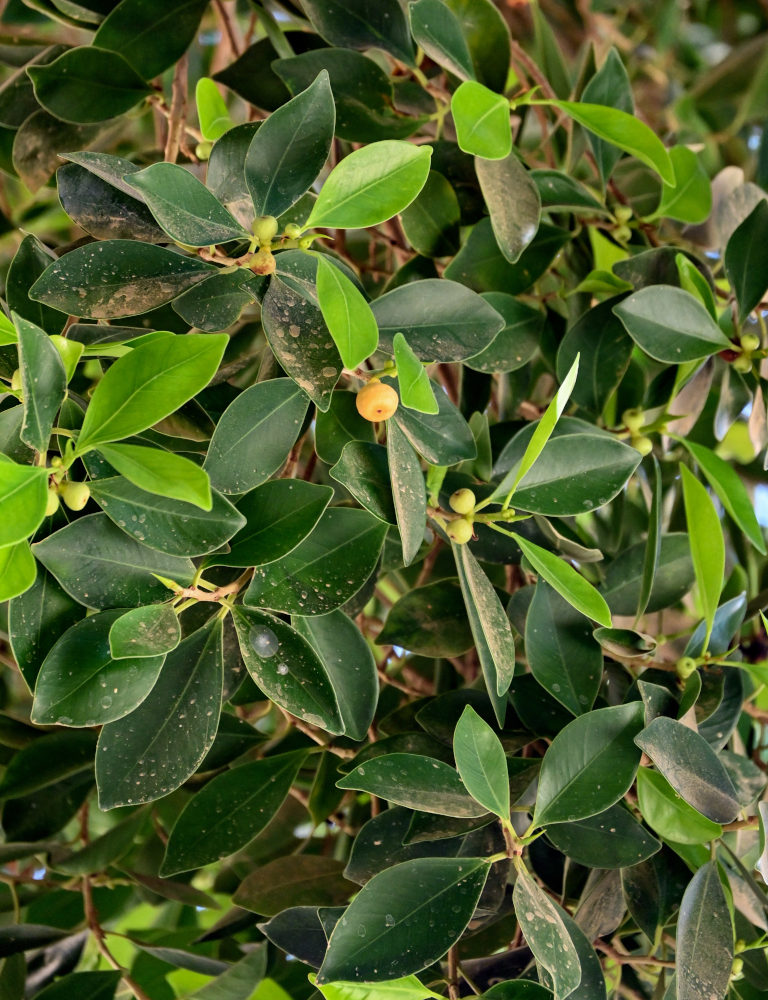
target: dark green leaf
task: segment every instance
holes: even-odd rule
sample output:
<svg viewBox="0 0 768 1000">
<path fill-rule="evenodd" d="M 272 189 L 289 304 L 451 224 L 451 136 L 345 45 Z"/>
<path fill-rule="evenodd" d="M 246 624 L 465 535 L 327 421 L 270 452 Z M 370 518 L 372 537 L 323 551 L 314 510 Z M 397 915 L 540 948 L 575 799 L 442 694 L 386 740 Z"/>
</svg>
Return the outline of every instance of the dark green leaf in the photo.
<svg viewBox="0 0 768 1000">
<path fill-rule="evenodd" d="M 602 65 L 585 87 L 582 97 L 588 103 L 608 105 L 630 114 L 635 110 L 630 80 L 619 53 L 613 46 L 608 52 Z M 621 152 L 611 143 L 590 132 L 589 139 L 603 182 L 609 178 L 616 164 L 621 157 Z"/>
<path fill-rule="evenodd" d="M 406 566 L 414 559 L 422 544 L 426 527 L 427 504 L 426 489 L 419 459 L 405 435 L 396 422 L 389 425 L 387 440 L 387 452 L 395 510 L 403 548 L 403 561 Z"/>
<path fill-rule="evenodd" d="M 383 629 L 377 637 L 377 643 L 384 645 L 396 645 L 424 656 L 460 656 L 473 646 L 473 636 L 467 621 L 461 589 L 457 581 L 448 579 L 417 588 L 407 593 L 391 608 Z"/>
<path fill-rule="evenodd" d="M 183 556 L 200 555 L 217 550 L 243 527 L 245 519 L 224 496 L 212 490 L 212 506 L 209 512 L 184 502 L 148 493 L 121 477 L 112 477 L 91 481 L 91 494 L 108 516 L 123 532 L 142 544 L 170 556 Z"/>
<path fill-rule="evenodd" d="M 17 753 L 6 769 L 0 784 L 0 796 L 4 799 L 26 796 L 41 789 L 49 789 L 61 780 L 92 771 L 94 748 L 94 733 L 90 731 L 75 731 L 59 730 L 40 737 Z"/>
<path fill-rule="evenodd" d="M 300 855 L 277 858 L 252 872 L 241 883 L 233 897 L 235 903 L 261 914 L 271 916 L 287 906 L 309 905 L 332 906 L 344 903 L 356 887 L 343 878 L 343 862 L 315 855 Z"/>
<path fill-rule="evenodd" d="M 167 876 L 201 867 L 233 853 L 253 839 L 272 819 L 284 801 L 306 756 L 306 751 L 295 751 L 238 766 L 215 777 L 189 801 L 179 816 L 171 832 L 161 870 L 162 875 Z"/>
<path fill-rule="evenodd" d="M 357 49 L 382 48 L 410 66 L 413 62 L 413 50 L 407 23 L 403 10 L 397 0 L 305 0 L 304 9 L 320 35 L 332 45 Z"/>
<path fill-rule="evenodd" d="M 667 363 L 676 364 L 702 359 L 725 349 L 730 349 L 732 344 L 715 323 L 704 306 L 688 292 L 666 285 L 653 285 L 637 291 L 614 307 L 614 311 L 638 346 L 654 359 Z"/>
<path fill-rule="evenodd" d="M 168 655 L 150 697 L 128 716 L 102 727 L 96 754 L 96 775 L 101 809 L 155 800 L 175 790 L 194 772 L 213 743 L 220 714 L 222 679 L 222 632 L 220 620 L 190 635 Z"/>
<path fill-rule="evenodd" d="M 56 871 L 71 875 L 78 875 L 101 872 L 124 856 L 133 847 L 134 841 L 148 819 L 145 810 L 138 809 L 122 821 L 78 851 L 61 860 L 57 859 L 54 866 Z"/>
<path fill-rule="evenodd" d="M 561 852 L 574 861 L 592 868 L 609 869 L 625 868 L 641 863 L 659 850 L 661 845 L 632 816 L 628 809 L 618 803 L 603 812 L 581 820 L 568 823 L 551 824 L 547 825 L 547 837 Z"/>
<path fill-rule="evenodd" d="M 394 525 L 397 518 L 386 448 L 382 445 L 367 442 L 351 441 L 344 448 L 338 462 L 330 470 L 331 477 L 344 486 L 364 508 L 381 520 Z"/>
<path fill-rule="evenodd" d="M 267 963 L 266 945 L 264 943 L 257 946 L 214 980 L 197 990 L 190 996 L 190 1000 L 247 1000 L 252 995 L 254 984 L 261 981 L 266 973 Z"/>
<path fill-rule="evenodd" d="M 130 657 L 151 658 L 163 655 L 175 648 L 181 640 L 181 631 L 177 614 L 168 603 L 132 609 L 116 618 L 109 630 L 109 649 L 113 658 Z"/>
<path fill-rule="evenodd" d="M 68 931 L 43 925 L 31 924 L 11 924 L 0 928 L 0 957 L 4 957 L 29 950 L 41 948 L 66 936 Z"/>
<path fill-rule="evenodd" d="M 511 152 L 503 159 L 485 159 L 478 157 L 474 163 L 483 196 L 489 211 L 494 234 L 499 248 L 506 259 L 513 264 L 518 261 L 522 253 L 535 237 L 539 224 L 541 212 L 541 201 L 536 184 L 522 165 L 515 152 Z"/>
<path fill-rule="evenodd" d="M 440 257 L 454 254 L 458 248 L 459 226 L 461 212 L 457 196 L 452 186 L 444 176 L 435 170 L 431 170 L 424 186 L 417 197 L 401 214 L 401 221 L 405 235 L 413 248 L 420 254 L 427 257 Z"/>
<path fill-rule="evenodd" d="M 58 310 L 32 300 L 28 294 L 31 287 L 55 259 L 48 249 L 34 235 L 27 235 L 21 242 L 10 264 L 6 278 L 5 297 L 8 309 L 51 334 L 59 333 L 64 324 L 65 316 Z"/>
<path fill-rule="evenodd" d="M 322 70 L 311 86 L 278 109 L 263 123 L 252 139 L 245 161 L 245 176 L 256 215 L 281 215 L 309 190 L 328 157 L 335 128 L 335 108 L 327 72 Z"/>
<path fill-rule="evenodd" d="M 678 921 L 677 984 L 677 1000 L 699 1000 L 702 996 L 722 997 L 726 992 L 730 978 L 734 954 L 732 919 L 720 877 L 717 862 L 713 860 L 699 868 L 686 889 L 681 905 Z"/>
<path fill-rule="evenodd" d="M 427 414 L 405 408 L 399 407 L 392 419 L 396 422 L 414 447 L 430 464 L 448 466 L 476 458 L 477 450 L 471 429 L 459 411 L 440 387 L 435 384 L 434 389 L 439 411 L 436 415 Z"/>
<path fill-rule="evenodd" d="M 534 355 L 538 347 L 545 321 L 544 314 L 509 295 L 502 292 L 486 292 L 482 296 L 504 319 L 505 325 L 485 349 L 465 361 L 467 366 L 477 371 L 489 373 L 514 371 L 524 366 Z"/>
<path fill-rule="evenodd" d="M 329 409 L 325 412 L 318 412 L 315 429 L 315 446 L 319 459 L 332 466 L 340 459 L 344 446 L 350 441 L 374 442 L 374 425 L 359 414 L 356 407 L 356 393 L 338 390 L 333 393 Z"/>
<path fill-rule="evenodd" d="M 461 935 L 472 915 L 487 877 L 489 866 L 483 859 L 422 858 L 404 862 L 374 876 L 357 895 L 332 933 L 326 957 L 318 976 L 319 985 L 336 980 L 369 981 L 389 980 L 420 971 L 439 959 Z"/>
<path fill-rule="evenodd" d="M 242 655 L 248 670 L 259 687 L 268 697 L 287 711 L 306 722 L 336 734 L 343 732 L 344 727 L 333 686 L 326 668 L 308 641 L 297 631 L 281 620 L 258 610 L 237 606 L 232 613 Z"/>
<path fill-rule="evenodd" d="M 414 39 L 427 56 L 462 79 L 474 79 L 475 75 L 467 42 L 462 31 L 461 23 L 451 10 L 438 0 L 420 0 L 409 4 L 411 31 Z"/>
<path fill-rule="evenodd" d="M 654 612 L 675 604 L 689 591 L 694 581 L 694 573 L 687 535 L 680 533 L 661 535 L 658 563 L 647 608 L 647 612 Z M 625 550 L 608 566 L 602 591 L 613 613 L 619 615 L 631 615 L 635 613 L 643 584 L 645 551 L 645 543 L 641 542 Z"/>
<path fill-rule="evenodd" d="M 410 347 L 422 361 L 459 361 L 477 354 L 488 346 L 503 327 L 504 320 L 489 303 L 462 285 L 443 279 L 428 279 L 409 283 L 383 295 L 374 301 L 372 306 L 379 328 L 381 349 L 392 354 L 394 337 L 399 332 L 404 334 Z"/>
<path fill-rule="evenodd" d="M 169 301 L 214 272 L 213 266 L 196 258 L 184 256 L 171 250 L 130 240 L 109 240 L 78 247 L 55 261 L 33 285 L 29 295 L 34 299 L 76 316 L 98 319 L 132 316 L 146 312 Z"/>
<path fill-rule="evenodd" d="M 386 526 L 366 511 L 337 507 L 327 509 L 311 534 L 287 555 L 263 568 L 257 567 L 245 596 L 247 605 L 305 616 L 326 613 L 344 604 L 361 588 L 374 569 L 386 534 Z"/>
<path fill-rule="evenodd" d="M 149 604 L 169 597 L 168 589 L 156 579 L 153 573 L 171 579 L 183 586 L 189 585 L 194 575 L 194 567 L 190 560 L 158 552 L 134 540 L 112 523 L 105 514 L 95 514 L 79 518 L 34 546 L 34 555 L 56 578 L 67 593 L 86 607 L 101 609 Z"/>
<path fill-rule="evenodd" d="M 60 167 L 56 175 L 59 198 L 65 211 L 78 225 L 96 239 L 126 239 L 141 240 L 152 243 L 167 242 L 167 236 L 157 224 L 149 210 L 135 195 L 131 196 L 107 181 L 101 175 L 73 162 Z M 105 156 L 108 154 L 91 154 L 97 156 Z M 123 161 L 131 167 L 130 161 Z"/>
<path fill-rule="evenodd" d="M 629 364 L 633 343 L 613 311 L 614 299 L 591 308 L 579 318 L 564 337 L 557 354 L 557 370 L 559 378 L 563 378 L 578 354 L 580 360 L 578 377 L 572 393 L 573 400 L 593 413 L 600 414 L 623 377 Z"/>
<path fill-rule="evenodd" d="M 510 58 L 510 31 L 501 13 L 491 0 L 446 0 L 446 6 L 454 13 L 461 23 L 463 33 L 468 45 L 474 66 L 475 74 L 478 80 L 490 88 L 500 92 L 504 90 L 507 82 Z"/>
<path fill-rule="evenodd" d="M 565 727 L 552 742 L 545 756 L 540 775 L 535 817 L 536 825 L 578 820 L 599 814 L 622 798 L 634 780 L 641 757 L 633 740 L 643 727 L 642 703 L 636 702 L 597 710 L 579 717 Z"/>
<path fill-rule="evenodd" d="M 469 794 L 479 803 L 505 821 L 509 820 L 510 802 L 509 779 L 507 768 L 507 762 L 503 746 L 491 727 L 483 720 L 471 706 L 467 705 L 456 727 L 453 744 L 457 770 Z"/>
<path fill-rule="evenodd" d="M 257 297 L 260 279 L 245 268 L 236 268 L 231 271 L 224 269 L 198 283 L 173 301 L 173 308 L 190 326 L 210 332 L 216 332 L 227 328 L 237 322 L 244 308 L 254 302 Z"/>
<path fill-rule="evenodd" d="M 751 212 L 734 230 L 728 241 L 725 252 L 725 269 L 739 305 L 739 317 L 742 322 L 759 303 L 763 297 L 768 286 L 768 270 L 764 257 L 759 251 L 768 235 L 768 205 L 765 199 L 761 198 Z"/>
<path fill-rule="evenodd" d="M 575 990 L 581 981 L 582 971 L 577 951 L 555 906 L 531 876 L 527 872 L 519 873 L 515 883 L 513 896 L 515 911 L 525 938 L 537 961 L 547 970 L 553 981 L 556 1000 L 561 1000 Z"/>
<path fill-rule="evenodd" d="M 21 440 L 38 452 L 46 452 L 57 412 L 65 398 L 67 378 L 60 354 L 47 334 L 37 326 L 14 314 L 14 321 L 19 335 L 19 359 L 24 405 L 24 419 L 21 430 Z"/>
<path fill-rule="evenodd" d="M 76 996 L 80 1000 L 113 1000 L 121 976 L 119 971 L 102 971 L 76 972 L 65 976 L 43 989 L 37 996 L 42 1000 L 68 1000 L 68 997 Z"/>
</svg>

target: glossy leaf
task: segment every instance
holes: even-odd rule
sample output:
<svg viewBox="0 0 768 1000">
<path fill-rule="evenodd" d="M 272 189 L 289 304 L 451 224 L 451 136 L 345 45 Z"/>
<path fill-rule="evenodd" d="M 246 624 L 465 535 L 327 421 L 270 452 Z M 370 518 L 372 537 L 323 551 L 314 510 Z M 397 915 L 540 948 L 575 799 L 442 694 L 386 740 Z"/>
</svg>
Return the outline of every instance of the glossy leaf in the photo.
<svg viewBox="0 0 768 1000">
<path fill-rule="evenodd" d="M 728 241 L 725 252 L 725 266 L 728 277 L 734 290 L 739 308 L 739 317 L 742 322 L 759 303 L 768 289 L 768 272 L 764 258 L 759 252 L 759 248 L 763 243 L 768 233 L 768 206 L 764 199 L 760 199 L 750 213 L 734 230 Z"/>
<path fill-rule="evenodd" d="M 513 151 L 503 159 L 476 159 L 475 168 L 485 203 L 488 208 L 496 241 L 504 257 L 511 263 L 516 263 L 527 246 L 531 243 L 537 232 L 541 213 L 541 200 L 535 183 Z"/>
<path fill-rule="evenodd" d="M 345 982 L 338 981 L 318 987 L 325 1000 L 426 1000 L 426 998 L 437 1000 L 441 995 L 433 992 L 425 987 L 415 975 L 386 982 L 380 982 L 373 985 L 363 983 Z M 310 982 L 315 978 L 310 974 Z"/>
<path fill-rule="evenodd" d="M 416 450 L 431 464 L 450 466 L 462 461 L 474 459 L 478 452 L 470 427 L 444 391 L 435 386 L 435 395 L 438 405 L 438 415 L 431 415 L 399 407 L 392 419 L 397 423 Z"/>
<path fill-rule="evenodd" d="M 466 359 L 465 364 L 474 370 L 490 374 L 517 370 L 530 361 L 537 351 L 545 319 L 543 313 L 502 292 L 486 292 L 482 296 L 504 319 L 505 325 L 486 348 L 478 354 Z"/>
<path fill-rule="evenodd" d="M 453 94 L 451 100 L 451 111 L 454 119 L 459 147 L 465 152 L 475 156 L 491 160 L 505 159 L 510 153 L 512 144 L 508 102 L 503 96 L 494 93 L 482 84 L 473 80 L 466 80 Z"/>
<path fill-rule="evenodd" d="M 295 778 L 306 757 L 306 751 L 294 751 L 241 765 L 216 776 L 188 802 L 176 821 L 170 835 L 161 869 L 162 875 L 167 876 L 198 868 L 232 854 L 251 840 L 271 821 L 285 799 Z"/>
<path fill-rule="evenodd" d="M 9 600 L 23 594 L 34 584 L 37 570 L 35 560 L 26 541 L 16 543 L 0 548 L 0 600 L 4 601 Z"/>
<path fill-rule="evenodd" d="M 447 179 L 439 172 L 431 170 L 424 186 L 418 196 L 401 214 L 403 230 L 411 246 L 420 254 L 427 257 L 440 257 L 455 253 L 458 247 L 459 227 L 461 212 L 456 193 Z"/>
<path fill-rule="evenodd" d="M 712 192 L 707 172 L 697 154 L 687 147 L 681 145 L 670 148 L 669 155 L 675 175 L 675 185 L 664 184 L 660 204 L 651 218 L 669 218 L 688 223 L 701 223 L 707 219 L 712 209 Z"/>
<path fill-rule="evenodd" d="M 99 737 L 96 756 L 96 773 L 100 809 L 110 809 L 121 805 L 152 801 L 178 788 L 196 769 L 212 745 L 218 724 L 221 702 L 222 668 L 221 623 L 217 621 L 194 632 L 168 655 L 150 697 L 124 718 L 104 726 Z"/>
<path fill-rule="evenodd" d="M 560 731 L 546 753 L 540 774 L 535 816 L 537 827 L 552 822 L 574 821 L 599 814 L 617 802 L 626 792 L 634 780 L 641 757 L 633 740 L 643 727 L 642 705 L 636 702 L 597 710 L 577 718 Z"/>
<path fill-rule="evenodd" d="M 677 979 L 677 1000 L 697 1000 L 704 995 L 721 997 L 725 994 L 730 979 L 734 953 L 732 920 L 724 890 L 721 884 L 717 862 L 713 860 L 697 870 L 688 886 L 682 899 L 678 924 Z"/>
<path fill-rule="evenodd" d="M 322 71 L 311 86 L 278 109 L 263 123 L 252 139 L 245 160 L 245 176 L 256 216 L 265 215 L 280 216 L 307 192 L 321 170 L 329 154 L 335 126 L 335 108 L 327 71 Z"/>
<path fill-rule="evenodd" d="M 436 414 L 439 410 L 426 370 L 401 332 L 397 332 L 393 339 L 393 348 L 398 375 L 398 383 L 402 405 L 420 412 Z"/>
<path fill-rule="evenodd" d="M 474 641 L 472 632 L 464 614 L 464 606 L 461 588 L 456 580 L 445 579 L 410 591 L 394 604 L 388 615 L 383 629 L 377 638 L 377 643 L 398 645 L 424 656 L 460 656 L 471 648 Z"/>
<path fill-rule="evenodd" d="M 630 80 L 621 58 L 615 47 L 610 48 L 600 68 L 589 81 L 583 91 L 582 99 L 588 103 L 609 105 L 630 114 L 634 112 L 634 102 Z M 621 156 L 621 151 L 611 143 L 599 138 L 593 133 L 589 133 L 589 139 L 603 182 L 608 179 Z"/>
<path fill-rule="evenodd" d="M 506 821 L 509 817 L 510 804 L 509 783 L 506 758 L 502 744 L 492 729 L 471 706 L 467 705 L 456 727 L 453 744 L 457 770 L 469 794 L 484 807 Z"/>
<path fill-rule="evenodd" d="M 659 361 L 675 364 L 698 360 L 732 347 L 731 343 L 714 322 L 705 307 L 688 292 L 666 285 L 656 285 L 638 290 L 613 308 L 615 312 L 636 344 L 651 357 Z"/>
<path fill-rule="evenodd" d="M 200 126 L 204 139 L 211 141 L 217 140 L 230 128 L 234 125 L 230 117 L 228 109 L 215 82 L 207 77 L 201 77 L 197 82 L 195 90 L 195 100 Z"/>
<path fill-rule="evenodd" d="M 424 478 L 418 456 L 403 432 L 397 424 L 391 424 L 388 429 L 387 440 L 387 454 L 395 511 L 403 549 L 403 561 L 406 566 L 412 562 L 422 545 L 426 528 L 427 508 L 427 498 Z M 431 395 L 431 388 L 427 379 L 427 385 Z"/>
<path fill-rule="evenodd" d="M 61 357 L 52 340 L 42 329 L 19 316 L 13 316 L 18 331 L 19 359 L 24 405 L 24 418 L 20 434 L 22 441 L 38 452 L 46 452 L 57 412 L 65 398 L 67 377 Z"/>
<path fill-rule="evenodd" d="M 433 60 L 461 79 L 474 79 L 475 74 L 469 49 L 463 33 L 461 24 L 451 10 L 437 0 L 419 0 L 409 5 L 411 32 L 416 42 L 425 53 Z"/>
<path fill-rule="evenodd" d="M 364 49 L 375 47 L 383 49 L 408 65 L 412 65 L 413 53 L 406 18 L 397 0 L 313 0 L 307 0 L 305 10 L 320 35 L 333 45 Z"/>
<path fill-rule="evenodd" d="M 506 85 L 510 56 L 510 34 L 509 29 L 501 13 L 491 0 L 446 0 L 446 6 L 461 20 L 462 30 L 470 51 L 477 79 L 491 89 L 501 92 Z"/>
<path fill-rule="evenodd" d="M 660 772 L 641 767 L 638 772 L 637 779 L 638 802 L 644 818 L 648 824 L 660 837 L 680 844 L 700 844 L 716 839 L 722 834 L 722 826 L 707 818 L 692 806 L 688 805 L 675 791 L 666 779 Z"/>
<path fill-rule="evenodd" d="M 350 280 L 320 253 L 317 257 L 317 293 L 319 305 L 345 367 L 353 370 L 376 351 L 379 335 L 376 320 L 364 296 Z"/>
<path fill-rule="evenodd" d="M 264 978 L 267 966 L 267 955 L 266 948 L 263 944 L 257 946 L 236 962 L 220 975 L 191 994 L 190 1000 L 248 1000 L 253 991 L 254 983 L 259 982 Z"/>
<path fill-rule="evenodd" d="M 152 690 L 163 665 L 164 653 L 138 659 L 113 659 L 109 639 L 111 626 L 121 617 L 122 611 L 111 610 L 83 619 L 61 636 L 44 660 L 37 679 L 32 716 L 35 723 L 81 727 L 106 724 L 121 718 L 136 709 Z"/>
<path fill-rule="evenodd" d="M 427 180 L 432 150 L 430 146 L 417 146 L 394 140 L 386 140 L 370 144 L 348 155 L 329 174 L 306 222 L 306 227 L 361 228 L 377 225 L 405 209 L 417 196 Z"/>
<path fill-rule="evenodd" d="M 181 631 L 177 614 L 167 603 L 139 608 L 135 608 L 117 617 L 110 627 L 108 639 L 111 656 L 116 659 L 123 657 L 153 657 L 163 655 L 175 648 L 181 640 Z"/>
<path fill-rule="evenodd" d="M 121 475 L 136 486 L 145 491 L 192 504 L 205 510 L 211 510 L 212 502 L 209 476 L 195 463 L 180 455 L 154 448 L 125 444 L 99 445 L 99 454 Z"/>
<path fill-rule="evenodd" d="M 624 806 L 617 804 L 591 817 L 567 823 L 547 825 L 547 838 L 565 855 L 578 863 L 594 868 L 607 869 L 627 868 L 641 863 L 659 850 L 661 846 L 632 816 Z"/>
<path fill-rule="evenodd" d="M 581 981 L 582 973 L 577 951 L 555 907 L 528 872 L 519 874 L 514 886 L 513 901 L 522 932 L 537 961 L 545 968 L 552 978 L 556 1000 L 562 1000 L 575 990 Z"/>
<path fill-rule="evenodd" d="M 714 617 L 719 601 L 725 564 L 725 547 L 719 518 L 706 489 L 684 465 L 680 467 L 688 533 L 698 592 L 707 626 L 704 649 L 707 648 L 714 621 Z"/>
<path fill-rule="evenodd" d="M 397 522 L 397 515 L 395 506 L 386 446 L 365 442 L 352 441 L 346 444 L 339 460 L 330 470 L 330 476 L 345 487 L 364 508 L 380 520 L 393 524 Z"/>
<path fill-rule="evenodd" d="M 24 540 L 35 532 L 44 519 L 47 499 L 47 474 L 43 468 L 15 464 L 4 456 L 0 463 L 0 549 Z"/>
<path fill-rule="evenodd" d="M 423 858 L 404 862 L 374 876 L 355 897 L 331 935 L 327 954 L 317 978 L 318 986 L 337 980 L 364 981 L 384 981 L 418 972 L 440 958 L 461 935 L 471 917 L 487 877 L 489 867 L 483 859 Z M 360 926 L 366 930 L 363 936 L 359 931 Z"/>
<path fill-rule="evenodd" d="M 687 535 L 681 533 L 661 534 L 657 564 L 646 611 L 655 611 L 678 602 L 690 589 L 694 581 L 694 573 Z M 606 572 L 605 582 L 601 589 L 613 613 L 620 615 L 633 615 L 642 593 L 645 568 L 646 545 L 642 542 L 629 548 L 611 563 Z"/>
</svg>

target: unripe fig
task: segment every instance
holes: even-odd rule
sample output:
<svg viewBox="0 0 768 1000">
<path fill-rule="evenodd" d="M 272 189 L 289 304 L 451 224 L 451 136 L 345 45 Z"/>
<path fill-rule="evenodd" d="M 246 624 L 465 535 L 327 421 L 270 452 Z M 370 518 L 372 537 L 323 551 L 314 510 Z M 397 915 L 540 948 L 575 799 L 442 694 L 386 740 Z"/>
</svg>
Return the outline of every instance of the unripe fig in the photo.
<svg viewBox="0 0 768 1000">
<path fill-rule="evenodd" d="M 470 522 L 463 518 L 449 522 L 446 529 L 446 533 L 451 541 L 457 544 L 465 544 L 469 542 L 473 536 L 474 531 L 473 526 Z"/>
<path fill-rule="evenodd" d="M 732 367 L 738 372 L 745 374 L 751 371 L 753 363 L 752 358 L 749 354 L 744 353 L 737 356 L 732 363 Z"/>
<path fill-rule="evenodd" d="M 454 492 L 449 499 L 449 505 L 454 512 L 463 515 L 469 514 L 474 510 L 476 502 L 476 497 L 472 490 L 464 488 Z"/>
<path fill-rule="evenodd" d="M 372 380 L 357 393 L 356 400 L 356 407 L 361 416 L 372 422 L 386 420 L 394 414 L 399 404 L 399 398 L 397 392 L 392 386 Z"/>
<path fill-rule="evenodd" d="M 629 221 L 633 215 L 633 211 L 631 207 L 627 205 L 618 205 L 614 211 L 614 215 L 617 221 L 623 224 Z"/>
<path fill-rule="evenodd" d="M 693 658 L 689 656 L 683 656 L 676 662 L 675 667 L 677 673 L 680 678 L 685 680 L 695 672 L 698 666 L 697 661 Z"/>
<path fill-rule="evenodd" d="M 269 245 L 277 234 L 279 226 L 276 218 L 270 215 L 266 215 L 255 218 L 252 224 L 252 232 L 258 239 L 262 245 Z"/>
<path fill-rule="evenodd" d="M 644 423 L 645 419 L 643 411 L 637 408 L 626 409 L 622 415 L 622 422 L 626 428 L 632 432 L 636 432 L 640 430 Z"/>
<path fill-rule="evenodd" d="M 88 485 L 85 483 L 68 482 L 61 486 L 60 491 L 61 497 L 68 508 L 77 511 L 82 510 L 86 505 L 90 497 L 90 491 Z"/>
<path fill-rule="evenodd" d="M 268 249 L 262 247 L 251 259 L 249 263 L 249 268 L 256 274 L 265 275 L 273 273 L 276 267 L 276 263 L 272 252 Z"/>
<path fill-rule="evenodd" d="M 295 223 L 288 223 L 284 229 L 284 236 L 288 239 L 300 239 L 302 232 L 302 227 Z"/>
<path fill-rule="evenodd" d="M 744 972 L 743 974 L 744 961 L 739 955 L 733 959 L 731 974 L 731 980 L 738 980 L 743 978 Z"/>
<path fill-rule="evenodd" d="M 633 439 L 632 443 L 633 447 L 640 452 L 640 454 L 644 456 L 650 454 L 653 449 L 653 444 L 650 438 L 646 436 L 641 436 Z"/>
<path fill-rule="evenodd" d="M 45 516 L 49 517 L 56 513 L 60 504 L 59 494 L 57 490 L 49 486 L 47 497 Z"/>
<path fill-rule="evenodd" d="M 209 159 L 211 151 L 212 151 L 213 143 L 209 141 L 202 141 L 195 146 L 195 155 L 198 160 L 205 161 Z"/>
<path fill-rule="evenodd" d="M 15 369 L 13 373 L 11 379 L 11 390 L 15 392 L 20 392 L 22 388 L 22 384 L 21 373 L 19 369 Z"/>
<path fill-rule="evenodd" d="M 632 231 L 627 225 L 621 225 L 614 230 L 614 235 L 617 241 L 624 243 L 628 242 L 632 236 Z"/>
<path fill-rule="evenodd" d="M 51 458 L 50 463 L 50 467 L 58 469 L 63 466 L 63 460 L 60 456 L 56 455 Z"/>
<path fill-rule="evenodd" d="M 761 345 L 760 337 L 756 334 L 752 333 L 753 334 L 745 334 L 741 336 L 740 343 L 742 350 L 748 352 L 752 352 L 758 349 Z"/>
</svg>

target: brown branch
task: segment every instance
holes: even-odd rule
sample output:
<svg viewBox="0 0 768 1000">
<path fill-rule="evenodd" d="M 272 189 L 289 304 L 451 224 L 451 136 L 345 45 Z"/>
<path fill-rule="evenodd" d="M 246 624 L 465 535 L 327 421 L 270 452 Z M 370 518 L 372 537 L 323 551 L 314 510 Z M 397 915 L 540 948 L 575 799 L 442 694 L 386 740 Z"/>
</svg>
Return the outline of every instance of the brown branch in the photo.
<svg viewBox="0 0 768 1000">
<path fill-rule="evenodd" d="M 232 583 L 219 587 L 212 591 L 206 591 L 196 587 L 190 587 L 180 588 L 174 592 L 177 598 L 193 599 L 202 602 L 217 602 L 227 596 L 238 593 L 242 588 L 250 579 L 253 573 L 253 569 L 249 568 L 236 580 Z"/>
<path fill-rule="evenodd" d="M 232 20 L 230 12 L 225 6 L 222 0 L 213 0 L 213 6 L 215 10 L 223 31 L 226 36 L 233 56 L 236 58 L 241 54 L 241 47 L 237 37 L 235 26 Z"/>
<path fill-rule="evenodd" d="M 113 969 L 120 972 L 124 983 L 133 994 L 135 1000 L 152 1000 L 120 964 L 109 949 L 105 939 L 106 935 L 100 924 L 97 912 L 94 905 L 91 881 L 89 876 L 84 876 L 82 880 L 82 891 L 86 921 L 88 927 L 93 936 L 99 952 Z"/>
<path fill-rule="evenodd" d="M 186 53 L 176 64 L 173 77 L 171 106 L 168 121 L 168 131 L 164 154 L 165 162 L 176 163 L 182 144 L 182 140 L 186 122 L 188 81 L 188 57 Z"/>
<path fill-rule="evenodd" d="M 449 950 L 447 958 L 448 966 L 448 992 L 449 1000 L 459 1000 L 460 993 L 458 983 L 458 952 L 455 944 Z"/>
</svg>

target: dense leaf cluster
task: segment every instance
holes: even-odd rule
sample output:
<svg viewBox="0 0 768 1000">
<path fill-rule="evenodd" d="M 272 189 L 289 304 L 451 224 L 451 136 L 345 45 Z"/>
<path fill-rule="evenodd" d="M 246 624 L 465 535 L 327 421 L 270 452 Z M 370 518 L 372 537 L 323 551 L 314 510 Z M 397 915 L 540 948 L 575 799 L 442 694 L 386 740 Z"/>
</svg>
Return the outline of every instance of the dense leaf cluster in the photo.
<svg viewBox="0 0 768 1000">
<path fill-rule="evenodd" d="M 745 1 L 730 26 L 716 4 L 617 7 L 476 0 L 9 0 L 1 16 L 0 161 L 8 254 L 0 332 L 0 594 L 4 648 L 0 722 L 0 999 L 270 1000 L 418 1000 L 479 994 L 492 1000 L 753 999 L 768 994 L 768 936 L 766 546 L 754 499 L 765 489 L 768 238 L 765 11 Z"/>
</svg>

